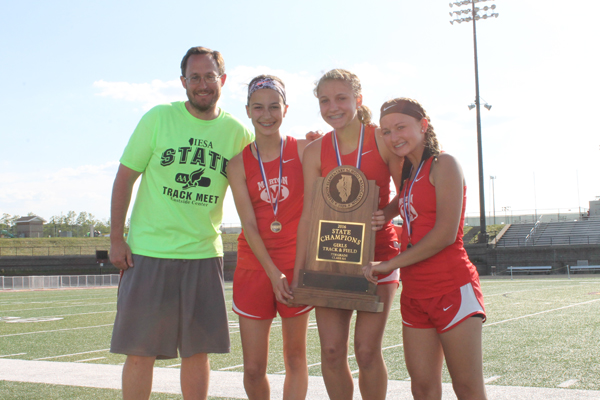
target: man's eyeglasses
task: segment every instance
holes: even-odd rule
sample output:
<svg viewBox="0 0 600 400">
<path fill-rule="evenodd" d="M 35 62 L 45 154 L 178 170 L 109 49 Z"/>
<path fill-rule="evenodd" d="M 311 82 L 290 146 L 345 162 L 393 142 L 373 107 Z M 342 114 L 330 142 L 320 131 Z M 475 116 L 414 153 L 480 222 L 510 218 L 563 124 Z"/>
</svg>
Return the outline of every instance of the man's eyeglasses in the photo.
<svg viewBox="0 0 600 400">
<path fill-rule="evenodd" d="M 216 83 L 221 76 L 212 75 L 208 75 L 203 77 L 198 75 L 194 75 L 194 76 L 184 78 L 187 82 L 195 85 L 200 83 L 203 78 L 206 83 Z"/>
</svg>

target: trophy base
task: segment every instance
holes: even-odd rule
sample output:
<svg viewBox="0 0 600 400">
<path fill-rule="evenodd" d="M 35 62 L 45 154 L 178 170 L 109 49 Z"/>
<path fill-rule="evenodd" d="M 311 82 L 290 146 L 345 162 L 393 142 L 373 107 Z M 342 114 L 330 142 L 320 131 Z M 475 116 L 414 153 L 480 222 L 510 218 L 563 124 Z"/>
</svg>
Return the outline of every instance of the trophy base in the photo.
<svg viewBox="0 0 600 400">
<path fill-rule="evenodd" d="M 383 303 L 378 301 L 380 300 L 379 295 L 363 294 L 358 294 L 355 292 L 349 292 L 326 290 L 310 288 L 297 288 L 293 290 L 294 298 L 291 303 L 295 305 L 309 305 L 323 307 L 351 310 L 365 311 L 370 312 L 383 312 Z"/>
</svg>

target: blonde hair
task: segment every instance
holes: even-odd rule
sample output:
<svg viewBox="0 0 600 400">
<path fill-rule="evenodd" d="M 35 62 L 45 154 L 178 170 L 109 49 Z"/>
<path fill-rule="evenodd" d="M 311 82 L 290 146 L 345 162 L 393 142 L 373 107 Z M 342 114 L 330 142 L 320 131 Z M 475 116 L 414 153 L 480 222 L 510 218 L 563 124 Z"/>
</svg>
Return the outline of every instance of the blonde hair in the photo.
<svg viewBox="0 0 600 400">
<path fill-rule="evenodd" d="M 318 97 L 318 92 L 322 84 L 327 81 L 336 80 L 345 82 L 349 85 L 355 98 L 362 94 L 361 84 L 359 78 L 351 72 L 343 69 L 333 69 L 324 74 L 315 84 L 314 93 L 315 97 Z M 372 114 L 369 108 L 364 105 L 362 105 L 357 108 L 357 116 L 361 123 L 365 125 L 372 125 Z"/>
</svg>

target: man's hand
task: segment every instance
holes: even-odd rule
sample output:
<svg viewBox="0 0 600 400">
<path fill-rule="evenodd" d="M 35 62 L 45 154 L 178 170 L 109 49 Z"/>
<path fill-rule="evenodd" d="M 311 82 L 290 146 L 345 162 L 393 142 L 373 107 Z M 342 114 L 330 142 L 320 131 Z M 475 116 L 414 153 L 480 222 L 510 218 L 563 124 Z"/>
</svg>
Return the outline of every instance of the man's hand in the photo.
<svg viewBox="0 0 600 400">
<path fill-rule="evenodd" d="M 124 239 L 119 240 L 111 241 L 110 254 L 110 260 L 113 265 L 118 268 L 122 270 L 126 270 L 134 267 L 133 262 L 131 250 L 129 246 Z"/>
</svg>

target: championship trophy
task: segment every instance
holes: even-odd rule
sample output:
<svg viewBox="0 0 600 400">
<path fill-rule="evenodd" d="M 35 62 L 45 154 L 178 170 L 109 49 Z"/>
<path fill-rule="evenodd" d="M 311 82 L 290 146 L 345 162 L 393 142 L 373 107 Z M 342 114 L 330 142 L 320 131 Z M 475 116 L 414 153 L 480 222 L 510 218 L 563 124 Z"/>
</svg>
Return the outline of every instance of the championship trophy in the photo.
<svg viewBox="0 0 600 400">
<path fill-rule="evenodd" d="M 305 264 L 299 275 L 298 286 L 294 291 L 293 303 L 342 309 L 378 312 L 383 311 L 383 306 L 375 292 L 377 286 L 366 280 L 362 272 L 362 267 L 374 259 L 375 233 L 371 228 L 371 214 L 377 210 L 379 198 L 379 188 L 373 180 L 368 180 L 360 169 L 347 165 L 335 167 L 325 178 L 318 178 L 315 185 L 311 223 L 310 222 Z"/>
</svg>

